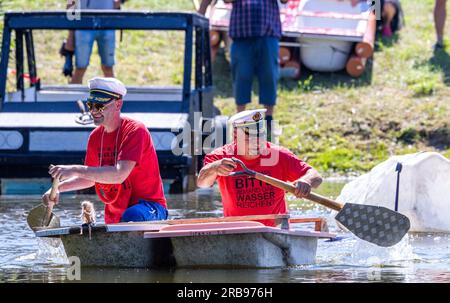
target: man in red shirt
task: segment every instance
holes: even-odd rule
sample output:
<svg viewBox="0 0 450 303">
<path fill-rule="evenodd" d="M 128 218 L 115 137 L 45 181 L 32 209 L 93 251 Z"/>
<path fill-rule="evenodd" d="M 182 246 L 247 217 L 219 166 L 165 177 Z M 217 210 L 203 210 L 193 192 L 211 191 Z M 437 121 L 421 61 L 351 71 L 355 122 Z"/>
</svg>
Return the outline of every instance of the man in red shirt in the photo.
<svg viewBox="0 0 450 303">
<path fill-rule="evenodd" d="M 51 167 L 49 171 L 52 177 L 60 180 L 58 191 L 64 192 L 88 188 L 94 186 L 99 197 L 105 204 L 105 224 L 122 222 L 160 220 L 166 219 L 168 215 L 161 177 L 159 171 L 158 161 L 150 133 L 142 123 L 126 117 L 120 116 L 126 89 L 122 82 L 114 78 L 103 78 L 97 77 L 89 80 L 90 95 L 86 102 L 91 113 L 96 127 L 90 135 L 87 146 L 85 165 L 59 165 Z M 49 189 L 42 197 L 44 204 L 50 202 Z M 52 202 L 57 203 L 60 195 Z"/>
<path fill-rule="evenodd" d="M 273 214 L 286 214 L 288 211 L 285 200 L 285 192 L 264 182 L 245 176 L 230 176 L 231 172 L 242 169 L 230 158 L 235 157 L 241 160 L 250 169 L 281 180 L 291 182 L 297 187 L 296 196 L 300 198 L 307 196 L 312 188 L 316 188 L 321 184 L 322 179 L 318 172 L 287 149 L 268 142 L 265 138 L 266 134 L 263 116 L 265 109 L 243 111 L 231 117 L 229 122 L 233 132 L 233 141 L 215 150 L 206 156 L 204 162 L 205 166 L 200 171 L 197 182 L 198 187 L 210 187 L 217 180 L 222 197 L 224 216 L 260 215 Z M 273 226 L 273 220 L 261 222 Z"/>
</svg>

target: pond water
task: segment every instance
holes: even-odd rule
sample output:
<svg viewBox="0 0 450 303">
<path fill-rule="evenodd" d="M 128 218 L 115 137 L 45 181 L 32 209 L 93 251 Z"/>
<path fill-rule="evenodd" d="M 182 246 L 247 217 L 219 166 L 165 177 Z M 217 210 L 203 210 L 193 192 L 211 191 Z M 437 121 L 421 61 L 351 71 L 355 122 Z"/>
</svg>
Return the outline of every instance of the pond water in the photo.
<svg viewBox="0 0 450 303">
<path fill-rule="evenodd" d="M 443 234 L 409 234 L 398 244 L 390 248 L 382 248 L 357 239 L 350 234 L 343 234 L 334 223 L 332 211 L 308 201 L 296 199 L 288 195 L 288 202 L 292 217 L 314 217 L 318 216 L 327 218 L 330 231 L 339 233 L 342 239 L 338 241 L 319 240 L 316 261 L 314 265 L 272 269 L 162 269 L 125 269 L 103 268 L 81 268 L 81 282 L 215 282 L 219 283 L 260 282 L 292 283 L 303 282 L 450 282 L 450 236 Z M 27 225 L 26 221 L 27 211 L 40 202 L 40 196 L 0 196 L 0 282 L 72 282 L 67 279 L 68 268 L 67 259 L 63 251 L 55 249 L 51 250 L 42 241 L 37 239 Z M 199 191 L 187 194 L 167 195 L 170 218 L 217 217 L 222 216 L 221 199 L 216 188 L 211 192 Z M 94 196 L 64 195 L 61 202 L 54 211 L 61 219 L 62 225 L 78 224 L 80 210 L 79 201 L 86 199 L 94 201 L 97 210 L 103 209 L 100 201 Z M 326 182 L 317 193 L 334 198 L 339 194 L 344 182 Z M 103 221 L 102 212 L 100 212 L 99 222 Z"/>
</svg>

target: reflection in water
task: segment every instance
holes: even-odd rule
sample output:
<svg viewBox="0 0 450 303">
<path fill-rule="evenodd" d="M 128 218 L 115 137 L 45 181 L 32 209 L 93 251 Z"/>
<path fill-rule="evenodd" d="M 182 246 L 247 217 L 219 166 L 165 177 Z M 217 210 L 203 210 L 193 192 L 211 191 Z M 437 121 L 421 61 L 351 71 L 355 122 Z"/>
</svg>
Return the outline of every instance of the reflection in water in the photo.
<svg viewBox="0 0 450 303">
<path fill-rule="evenodd" d="M 316 261 L 315 265 L 273 269 L 126 269 L 108 268 L 81 268 L 81 282 L 215 282 L 219 283 L 234 282 L 278 282 L 409 282 L 450 282 L 450 235 L 411 234 L 394 247 L 386 249 L 355 239 L 351 234 L 344 234 L 342 240 L 330 242 L 323 240 L 319 241 Z M 59 239 L 36 239 L 33 233 L 26 224 L 26 212 L 39 202 L 39 196 L 30 196 L 6 197 L 0 195 L 0 282 L 73 282 L 66 278 L 70 265 Z M 221 196 L 217 191 L 200 190 L 192 193 L 179 195 L 167 195 L 171 218 L 192 217 L 217 217 L 222 216 Z M 79 224 L 80 201 L 87 199 L 94 201 L 97 211 L 104 208 L 95 196 L 82 196 L 64 195 L 61 203 L 53 210 L 61 219 L 62 225 Z M 330 230 L 340 232 L 332 217 L 333 213 L 327 209 L 310 202 L 296 199 L 288 195 L 288 201 L 292 216 L 313 217 L 320 216 L 328 219 Z M 343 183 L 326 183 L 318 193 L 335 198 L 342 188 Z M 103 223 L 103 212 L 99 211 L 97 221 Z"/>
</svg>

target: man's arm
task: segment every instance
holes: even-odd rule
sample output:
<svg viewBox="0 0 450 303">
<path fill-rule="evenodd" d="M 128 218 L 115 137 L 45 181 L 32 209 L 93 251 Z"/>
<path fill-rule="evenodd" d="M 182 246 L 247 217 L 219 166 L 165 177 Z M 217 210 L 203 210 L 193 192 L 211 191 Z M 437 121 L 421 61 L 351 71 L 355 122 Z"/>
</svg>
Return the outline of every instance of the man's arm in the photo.
<svg viewBox="0 0 450 303">
<path fill-rule="evenodd" d="M 129 160 L 119 160 L 116 166 L 111 166 L 93 167 L 81 165 L 63 165 L 53 166 L 49 171 L 53 178 L 57 178 L 61 181 L 67 180 L 75 177 L 88 180 L 94 182 L 102 183 L 107 184 L 120 184 L 124 182 L 131 172 L 137 162 Z"/>
<path fill-rule="evenodd" d="M 78 177 L 74 177 L 69 179 L 68 179 L 59 183 L 58 190 L 58 192 L 63 193 L 61 192 L 66 192 L 84 189 L 89 188 L 95 185 L 95 182 L 90 180 L 84 179 Z"/>
<path fill-rule="evenodd" d="M 71 7 L 75 8 L 76 6 L 76 2 L 73 0 L 67 0 L 66 7 L 66 9 L 73 8 Z"/>
<path fill-rule="evenodd" d="M 62 192 L 74 191 L 77 190 L 89 188 L 93 186 L 94 186 L 95 182 L 88 180 L 76 177 L 74 177 L 60 183 L 59 184 L 56 197 L 54 200 L 50 200 L 50 193 L 52 188 L 48 189 L 48 191 L 47 192 L 43 194 L 42 199 L 43 203 L 47 205 L 48 205 L 49 202 L 54 202 L 52 203 L 57 204 L 59 201 L 59 193 Z"/>
<path fill-rule="evenodd" d="M 205 15 L 207 8 L 210 4 L 213 1 L 211 0 L 202 0 L 200 6 L 198 10 L 198 13 L 202 15 Z"/>
<path fill-rule="evenodd" d="M 228 176 L 237 166 L 235 162 L 227 158 L 215 161 L 206 165 L 200 170 L 199 175 L 197 181 L 197 186 L 202 188 L 206 188 L 211 187 L 214 183 L 218 176 Z"/>
</svg>

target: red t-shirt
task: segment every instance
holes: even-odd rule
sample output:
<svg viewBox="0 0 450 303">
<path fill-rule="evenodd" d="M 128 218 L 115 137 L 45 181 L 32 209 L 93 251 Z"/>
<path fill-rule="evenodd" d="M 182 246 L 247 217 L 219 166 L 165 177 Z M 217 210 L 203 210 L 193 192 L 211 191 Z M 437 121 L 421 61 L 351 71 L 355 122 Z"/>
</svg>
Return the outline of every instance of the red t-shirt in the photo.
<svg viewBox="0 0 450 303">
<path fill-rule="evenodd" d="M 117 153 L 117 161 L 124 160 L 136 161 L 136 164 L 127 178 L 121 185 L 115 184 L 104 184 L 96 183 L 96 189 L 101 192 L 108 201 L 113 203 L 105 203 L 105 223 L 109 224 L 119 222 L 124 211 L 129 207 L 137 203 L 141 199 L 148 201 L 156 202 L 166 207 L 166 202 L 163 189 L 156 152 L 149 132 L 143 124 L 130 118 L 122 117 L 121 125 L 118 129 L 111 133 L 105 132 L 103 126 L 96 127 L 90 135 L 88 142 L 85 161 L 85 165 L 94 167 L 103 166 L 114 166 L 116 163 L 116 151 Z M 114 201 L 119 190 L 120 190 L 118 198 Z"/>
<path fill-rule="evenodd" d="M 264 215 L 271 214 L 287 214 L 287 209 L 285 199 L 285 191 L 251 177 L 243 176 L 224 177 L 219 175 L 217 179 L 222 198 L 224 215 L 225 216 Z M 285 181 L 291 182 L 296 180 L 303 176 L 311 167 L 300 159 L 287 149 L 268 142 L 267 145 L 268 153 L 253 160 L 246 160 L 241 156 L 237 155 L 235 143 L 227 144 L 222 147 L 218 148 L 206 156 L 204 162 L 205 165 L 223 158 L 228 158 L 235 157 L 241 160 L 250 169 L 263 174 Z M 266 225 L 273 226 L 274 224 L 273 220 L 264 220 L 260 221 Z M 243 170 L 239 164 L 235 171 Z"/>
</svg>

